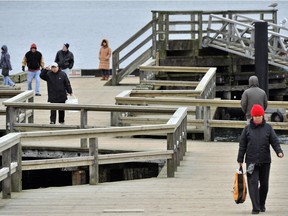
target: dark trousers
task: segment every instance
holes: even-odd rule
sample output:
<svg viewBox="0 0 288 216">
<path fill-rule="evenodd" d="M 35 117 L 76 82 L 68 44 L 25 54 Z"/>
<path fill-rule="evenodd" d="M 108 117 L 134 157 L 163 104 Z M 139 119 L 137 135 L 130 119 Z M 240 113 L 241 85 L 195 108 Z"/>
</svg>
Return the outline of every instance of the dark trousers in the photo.
<svg viewBox="0 0 288 216">
<path fill-rule="evenodd" d="M 247 173 L 248 188 L 251 201 L 252 202 L 253 210 L 258 211 L 260 210 L 260 208 L 265 206 L 269 185 L 270 163 L 266 163 L 266 164 L 255 165 L 255 168 L 252 174 Z M 247 166 L 249 165 L 248 163 Z"/>
<path fill-rule="evenodd" d="M 109 76 L 109 70 L 101 69 L 102 76 Z"/>
<path fill-rule="evenodd" d="M 59 123 L 64 123 L 65 121 L 65 111 L 63 110 L 58 110 L 58 113 L 59 117 L 58 116 Z M 52 122 L 56 123 L 56 116 L 57 116 L 56 112 L 57 110 L 51 110 L 50 115 L 50 122 Z"/>
</svg>

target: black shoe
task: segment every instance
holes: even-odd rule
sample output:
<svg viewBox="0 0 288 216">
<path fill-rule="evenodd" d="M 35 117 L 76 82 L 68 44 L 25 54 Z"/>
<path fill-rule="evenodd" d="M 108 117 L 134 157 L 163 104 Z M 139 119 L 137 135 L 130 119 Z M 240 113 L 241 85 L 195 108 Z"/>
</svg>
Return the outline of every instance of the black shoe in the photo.
<svg viewBox="0 0 288 216">
<path fill-rule="evenodd" d="M 260 211 L 258 210 L 252 210 L 252 214 L 259 214 Z"/>
<path fill-rule="evenodd" d="M 41 96 L 41 94 L 40 93 L 36 93 L 35 96 Z"/>
<path fill-rule="evenodd" d="M 260 212 L 265 212 L 266 210 L 265 206 L 261 207 L 260 208 Z"/>
</svg>

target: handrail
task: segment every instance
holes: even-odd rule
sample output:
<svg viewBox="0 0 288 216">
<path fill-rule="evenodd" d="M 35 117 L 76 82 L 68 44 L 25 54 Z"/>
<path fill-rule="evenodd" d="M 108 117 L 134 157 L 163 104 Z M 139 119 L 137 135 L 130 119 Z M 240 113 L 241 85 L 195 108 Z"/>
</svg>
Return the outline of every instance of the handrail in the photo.
<svg viewBox="0 0 288 216">
<path fill-rule="evenodd" d="M 186 124 L 187 108 L 183 107 L 179 107 L 174 113 L 166 124 L 134 126 L 86 129 L 50 131 L 43 131 L 20 133 L 10 133 L 0 138 L 0 153 L 2 153 L 2 169 L 0 169 L 0 181 L 2 181 L 2 198 L 11 198 L 11 192 L 16 191 L 20 192 L 22 189 L 22 170 L 46 169 L 55 168 L 77 166 L 89 166 L 90 174 L 90 184 L 99 184 L 99 164 L 106 164 L 127 162 L 143 160 L 148 160 L 163 159 L 167 160 L 167 177 L 173 177 L 177 167 L 182 159 L 187 149 L 186 142 Z M 21 149 L 22 149 L 21 143 L 36 138 L 43 141 L 47 140 L 51 140 L 52 136 L 54 140 L 59 139 L 70 139 L 89 138 L 89 156 L 85 156 L 80 158 L 69 158 L 29 161 L 22 161 Z M 146 134 L 152 134 L 154 133 L 167 134 L 167 149 L 162 151 L 158 151 L 116 154 L 102 156 L 98 155 L 98 137 L 117 136 L 128 136 Z M 158 107 L 158 110 L 162 108 Z"/>
<path fill-rule="evenodd" d="M 175 36 L 181 34 L 181 40 L 186 35 L 188 39 L 193 39 L 198 40 L 199 49 L 202 45 L 202 40 L 206 35 L 208 31 L 207 28 L 209 20 L 207 15 L 214 14 L 222 15 L 222 17 L 226 17 L 230 19 L 235 15 L 249 15 L 253 14 L 258 16 L 260 20 L 266 21 L 277 24 L 277 10 L 270 9 L 272 10 L 236 10 L 216 11 L 212 10 L 198 11 L 164 11 L 152 10 L 152 20 L 121 45 L 113 52 L 112 81 L 109 81 L 109 84 L 118 85 L 123 78 L 134 71 L 140 65 L 130 64 L 124 69 L 123 76 L 119 75 L 120 68 L 120 64 L 125 63 L 131 56 L 139 51 L 141 47 L 150 42 L 152 43 L 150 56 L 147 56 L 146 60 L 152 57 L 154 60 L 156 57 L 157 49 L 163 52 L 169 47 L 169 41 L 172 36 L 178 38 Z M 170 28 L 172 26 L 187 26 L 187 30 L 181 30 L 181 28 L 175 30 Z M 128 48 L 133 42 L 137 43 L 134 48 L 135 49 L 129 50 Z M 152 33 L 145 37 L 145 33 L 150 29 Z M 182 16 L 180 20 L 174 20 L 172 19 L 177 16 Z M 135 42 L 142 37 L 146 38 L 139 42 Z M 120 57 L 123 53 L 129 53 L 123 56 L 125 57 Z M 181 15 L 189 15 L 189 17 L 185 16 Z"/>
<path fill-rule="evenodd" d="M 209 17 L 208 31 L 207 35 L 203 41 L 203 45 L 212 47 L 216 48 L 232 53 L 252 59 L 256 58 L 255 57 L 254 39 L 255 31 L 254 23 L 258 21 L 263 22 L 263 20 L 259 20 L 250 18 L 237 14 L 232 18 L 226 18 L 218 15 L 210 14 Z M 288 67 L 287 58 L 287 44 L 284 42 L 288 40 L 288 36 L 281 33 L 279 33 L 281 28 L 283 30 L 288 30 L 288 29 L 278 25 L 274 23 L 268 22 L 268 60 L 270 64 L 280 67 Z M 248 21 L 245 22 L 236 18 L 240 17 Z M 249 23 L 246 22 L 250 21 Z"/>
</svg>

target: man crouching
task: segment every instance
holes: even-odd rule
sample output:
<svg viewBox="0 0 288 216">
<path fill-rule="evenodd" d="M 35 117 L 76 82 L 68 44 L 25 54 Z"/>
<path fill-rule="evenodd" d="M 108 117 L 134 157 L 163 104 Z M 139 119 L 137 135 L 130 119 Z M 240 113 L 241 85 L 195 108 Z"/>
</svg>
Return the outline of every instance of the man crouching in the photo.
<svg viewBox="0 0 288 216">
<path fill-rule="evenodd" d="M 73 95 L 72 94 L 72 90 L 70 82 L 65 72 L 61 71 L 58 66 L 58 64 L 54 62 L 51 66 L 45 67 L 41 72 L 40 77 L 47 82 L 48 96 L 48 102 L 53 103 L 64 103 L 67 99 L 67 94 Z M 58 112 L 59 116 L 59 120 L 58 118 L 60 124 L 64 124 L 65 120 L 65 111 L 63 110 L 59 110 Z M 55 124 L 56 120 L 56 110 L 51 110 L 50 119 L 50 124 Z"/>
</svg>

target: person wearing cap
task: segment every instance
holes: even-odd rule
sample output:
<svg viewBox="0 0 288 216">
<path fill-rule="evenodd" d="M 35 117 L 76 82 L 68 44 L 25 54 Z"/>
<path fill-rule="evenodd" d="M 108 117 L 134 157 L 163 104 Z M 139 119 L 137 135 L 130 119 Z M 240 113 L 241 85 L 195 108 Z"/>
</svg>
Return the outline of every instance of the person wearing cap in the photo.
<svg viewBox="0 0 288 216">
<path fill-rule="evenodd" d="M 27 52 L 24 57 L 22 61 L 22 71 L 25 71 L 25 67 L 27 64 L 28 69 L 27 73 L 28 89 L 28 90 L 32 90 L 32 80 L 35 78 L 36 83 L 35 96 L 41 96 L 40 91 L 40 68 L 44 68 L 44 62 L 42 54 L 37 49 L 37 47 L 35 43 L 33 43 L 30 48 L 30 51 Z"/>
<path fill-rule="evenodd" d="M 251 76 L 249 79 L 249 88 L 244 91 L 241 98 L 241 107 L 243 111 L 245 114 L 246 119 L 249 121 L 251 118 L 250 112 L 252 107 L 254 104 L 258 104 L 260 105 L 266 110 L 268 102 L 267 101 L 267 96 L 265 92 L 265 91 L 260 88 L 259 87 L 259 82 L 257 76 Z"/>
<path fill-rule="evenodd" d="M 111 53 L 111 48 L 109 48 L 108 41 L 107 39 L 103 39 L 101 43 L 101 47 L 99 51 L 99 69 L 101 72 L 102 76 L 101 80 L 108 80 L 109 78 L 110 63 Z"/>
<path fill-rule="evenodd" d="M 8 52 L 8 47 L 5 45 L 4 44 L 1 48 L 0 68 L 2 71 L 1 73 L 3 77 L 3 85 L 15 86 L 15 84 L 11 79 L 9 76 L 9 71 L 13 69 L 12 68 L 10 60 L 10 54 Z"/>
<path fill-rule="evenodd" d="M 74 57 L 73 53 L 69 50 L 69 46 L 71 46 L 67 43 L 66 42 L 63 46 L 62 50 L 59 50 L 56 55 L 55 60 L 55 61 L 61 69 L 63 71 L 67 74 L 67 75 L 69 79 L 69 73 L 72 68 L 73 68 L 74 62 Z"/>
<path fill-rule="evenodd" d="M 48 102 L 53 103 L 64 103 L 67 99 L 67 94 L 73 95 L 72 94 L 72 88 L 69 79 L 66 74 L 65 72 L 61 71 L 61 70 L 56 62 L 54 62 L 49 66 L 42 70 L 40 75 L 41 79 L 42 79 L 47 82 L 48 98 Z M 59 110 L 58 113 L 58 121 L 60 124 L 64 124 L 65 120 L 65 111 L 63 110 Z M 56 122 L 56 110 L 51 110 L 50 115 L 50 124 L 55 124 Z"/>
<path fill-rule="evenodd" d="M 259 214 L 259 212 L 265 212 L 266 210 L 265 203 L 266 205 L 266 198 L 268 193 L 271 159 L 270 148 L 270 144 L 277 155 L 280 158 L 284 157 L 283 151 L 282 151 L 279 140 L 273 128 L 265 121 L 264 116 L 265 112 L 262 106 L 258 104 L 254 104 L 251 110 L 251 114 L 252 118 L 247 126 L 243 130 L 240 139 L 237 161 L 239 165 L 239 167 L 242 166 L 245 157 L 246 166 L 247 172 L 247 177 L 249 193 L 252 204 L 252 214 Z"/>
</svg>

